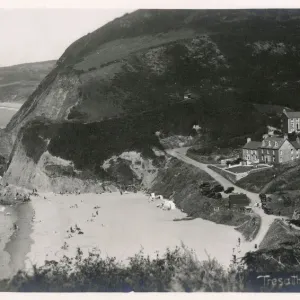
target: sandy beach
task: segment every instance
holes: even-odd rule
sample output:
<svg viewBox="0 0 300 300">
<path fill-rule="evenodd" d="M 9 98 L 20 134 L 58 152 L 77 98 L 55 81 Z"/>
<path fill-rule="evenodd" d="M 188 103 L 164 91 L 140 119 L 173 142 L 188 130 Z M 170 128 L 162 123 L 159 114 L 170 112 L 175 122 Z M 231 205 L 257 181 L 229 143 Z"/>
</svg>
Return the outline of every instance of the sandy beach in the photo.
<svg viewBox="0 0 300 300">
<path fill-rule="evenodd" d="M 114 256 L 125 263 L 127 258 L 134 255 L 143 248 L 145 254 L 155 257 L 158 250 L 162 254 L 168 246 L 171 250 L 183 242 L 188 247 L 194 249 L 199 259 L 207 259 L 206 251 L 212 258 L 216 257 L 224 266 L 228 266 L 232 257 L 232 250 L 237 243 L 238 239 L 243 237 L 232 227 L 224 225 L 218 225 L 212 222 L 201 219 L 174 222 L 172 219 L 186 217 L 180 210 L 165 211 L 156 207 L 157 202 L 148 203 L 148 196 L 141 193 L 120 194 L 120 192 L 114 193 L 70 195 L 64 195 L 49 193 L 33 198 L 31 203 L 35 212 L 32 231 L 30 237 L 33 243 L 29 252 L 26 257 L 25 266 L 29 270 L 33 264 L 40 266 L 44 264 L 45 260 L 58 260 L 65 255 L 71 257 L 75 256 L 76 248 L 80 247 L 85 255 L 94 248 L 100 249 L 103 257 Z M 71 233 L 77 225 L 81 229 Z M 65 242 L 68 246 L 67 250 L 62 248 Z"/>
</svg>

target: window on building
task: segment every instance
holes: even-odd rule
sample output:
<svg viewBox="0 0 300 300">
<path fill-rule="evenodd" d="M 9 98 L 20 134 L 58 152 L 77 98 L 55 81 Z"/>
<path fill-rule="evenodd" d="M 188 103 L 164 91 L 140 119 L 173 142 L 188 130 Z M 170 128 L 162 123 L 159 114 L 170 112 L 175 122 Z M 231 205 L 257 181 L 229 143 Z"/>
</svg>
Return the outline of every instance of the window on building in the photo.
<svg viewBox="0 0 300 300">
<path fill-rule="evenodd" d="M 291 122 L 291 127 L 294 127 L 294 119 L 291 119 L 290 124 Z"/>
<path fill-rule="evenodd" d="M 271 147 L 271 141 L 269 141 L 269 147 Z"/>
<path fill-rule="evenodd" d="M 280 151 L 280 155 L 283 155 L 283 151 L 281 149 Z"/>
<path fill-rule="evenodd" d="M 275 151 L 273 149 L 273 155 L 275 155 Z"/>
<path fill-rule="evenodd" d="M 275 142 L 275 147 L 278 147 L 278 142 Z"/>
<path fill-rule="evenodd" d="M 264 152 L 264 150 L 262 148 L 261 151 L 262 155 Z"/>
<path fill-rule="evenodd" d="M 282 162 L 282 157 L 281 158 L 280 156 L 279 161 Z"/>
</svg>

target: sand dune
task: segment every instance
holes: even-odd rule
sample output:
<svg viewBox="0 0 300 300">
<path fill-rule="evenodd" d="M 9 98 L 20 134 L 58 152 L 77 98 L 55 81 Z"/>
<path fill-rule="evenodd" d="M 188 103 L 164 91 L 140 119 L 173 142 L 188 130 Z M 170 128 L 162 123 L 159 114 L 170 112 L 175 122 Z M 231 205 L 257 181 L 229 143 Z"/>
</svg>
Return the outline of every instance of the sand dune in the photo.
<svg viewBox="0 0 300 300">
<path fill-rule="evenodd" d="M 148 203 L 148 197 L 140 193 L 122 194 L 116 193 L 71 195 L 56 195 L 52 193 L 41 196 L 33 198 L 32 203 L 35 212 L 35 216 L 31 238 L 34 242 L 26 260 L 26 268 L 30 268 L 32 264 L 43 265 L 46 260 L 57 260 L 65 255 L 74 256 L 78 246 L 86 254 L 95 247 L 101 249 L 103 256 L 114 256 L 118 259 L 124 261 L 128 257 L 134 255 L 143 247 L 144 253 L 154 257 L 158 250 L 161 254 L 168 247 L 172 249 L 176 246 L 180 246 L 182 241 L 187 247 L 194 249 L 200 259 L 207 259 L 206 251 L 213 257 L 216 257 L 223 265 L 228 266 L 232 257 L 232 251 L 241 235 L 230 226 L 220 225 L 202 219 L 174 222 L 173 218 L 181 218 L 186 215 L 179 210 L 164 211 L 156 207 L 156 203 Z M 70 228 L 74 229 L 76 224 L 84 234 L 67 232 Z M 60 249 L 66 241 L 69 249 Z M 94 209 L 98 206 L 102 207 Z"/>
</svg>

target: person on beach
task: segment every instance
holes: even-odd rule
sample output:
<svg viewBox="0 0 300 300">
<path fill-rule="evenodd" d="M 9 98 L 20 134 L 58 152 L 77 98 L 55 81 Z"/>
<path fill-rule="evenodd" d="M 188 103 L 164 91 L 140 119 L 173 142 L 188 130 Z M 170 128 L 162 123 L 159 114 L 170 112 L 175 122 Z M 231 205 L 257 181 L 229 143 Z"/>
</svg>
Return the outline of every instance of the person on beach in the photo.
<svg viewBox="0 0 300 300">
<path fill-rule="evenodd" d="M 236 255 L 233 255 L 233 263 L 236 263 L 237 259 L 236 261 Z"/>
</svg>

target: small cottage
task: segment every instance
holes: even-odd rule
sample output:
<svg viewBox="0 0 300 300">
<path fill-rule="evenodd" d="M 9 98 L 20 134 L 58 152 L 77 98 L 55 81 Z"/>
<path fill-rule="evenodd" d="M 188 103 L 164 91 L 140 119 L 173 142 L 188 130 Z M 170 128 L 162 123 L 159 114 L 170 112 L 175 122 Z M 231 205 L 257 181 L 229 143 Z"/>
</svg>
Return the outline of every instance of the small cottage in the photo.
<svg viewBox="0 0 300 300">
<path fill-rule="evenodd" d="M 249 198 L 244 194 L 233 194 L 229 195 L 229 208 L 231 209 L 235 209 L 243 211 L 245 211 L 245 208 L 249 206 L 250 202 Z"/>
</svg>

